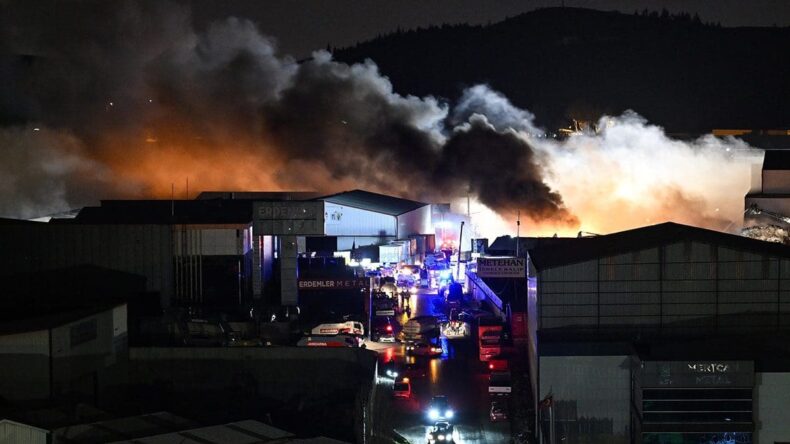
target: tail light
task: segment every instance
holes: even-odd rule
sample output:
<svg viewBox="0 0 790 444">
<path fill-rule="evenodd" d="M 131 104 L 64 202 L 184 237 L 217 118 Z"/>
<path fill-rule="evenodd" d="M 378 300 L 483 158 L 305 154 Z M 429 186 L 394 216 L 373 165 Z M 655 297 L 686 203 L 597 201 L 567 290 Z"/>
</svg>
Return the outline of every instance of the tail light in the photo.
<svg viewBox="0 0 790 444">
<path fill-rule="evenodd" d="M 388 332 L 392 332 L 392 327 L 391 325 L 387 325 L 386 327 L 386 331 Z"/>
<path fill-rule="evenodd" d="M 494 369 L 494 365 L 493 364 L 489 364 L 488 368 L 492 370 Z"/>
</svg>

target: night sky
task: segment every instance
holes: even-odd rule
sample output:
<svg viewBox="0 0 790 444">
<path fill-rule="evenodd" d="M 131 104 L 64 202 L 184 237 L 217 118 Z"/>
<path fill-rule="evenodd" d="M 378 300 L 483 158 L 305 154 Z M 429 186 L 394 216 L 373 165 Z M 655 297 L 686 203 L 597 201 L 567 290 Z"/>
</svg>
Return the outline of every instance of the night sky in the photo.
<svg viewBox="0 0 790 444">
<path fill-rule="evenodd" d="M 790 2 L 782 0 L 757 0 L 753 1 L 735 0 L 565 0 L 498 0 L 490 1 L 468 0 L 411 0 L 389 1 L 354 0 L 323 0 L 319 1 L 301 0 L 237 0 L 230 2 L 219 0 L 197 0 L 184 3 L 192 5 L 194 16 L 199 26 L 220 18 L 235 16 L 251 19 L 258 24 L 262 33 L 276 37 L 283 52 L 300 57 L 308 56 L 310 52 L 327 46 L 342 47 L 402 28 L 407 29 L 443 23 L 453 24 L 458 23 L 483 24 L 500 20 L 541 7 L 564 6 L 620 11 L 628 13 L 645 9 L 658 10 L 665 8 L 672 13 L 682 12 L 697 13 L 704 22 L 719 22 L 724 26 L 790 26 Z"/>
</svg>

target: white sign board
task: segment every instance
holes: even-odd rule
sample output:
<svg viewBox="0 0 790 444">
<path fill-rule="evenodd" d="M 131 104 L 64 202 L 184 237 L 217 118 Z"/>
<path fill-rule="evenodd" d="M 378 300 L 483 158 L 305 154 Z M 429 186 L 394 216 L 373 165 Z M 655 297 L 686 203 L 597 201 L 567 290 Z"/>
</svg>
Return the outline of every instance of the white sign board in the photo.
<svg viewBox="0 0 790 444">
<path fill-rule="evenodd" d="M 477 274 L 479 277 L 502 278 L 526 278 L 526 259 L 522 258 L 477 258 Z"/>
<path fill-rule="evenodd" d="M 299 236 L 312 235 L 324 235 L 324 202 L 255 202 L 253 208 L 253 234 L 258 235 L 278 235 L 282 236 L 289 235 Z"/>
</svg>

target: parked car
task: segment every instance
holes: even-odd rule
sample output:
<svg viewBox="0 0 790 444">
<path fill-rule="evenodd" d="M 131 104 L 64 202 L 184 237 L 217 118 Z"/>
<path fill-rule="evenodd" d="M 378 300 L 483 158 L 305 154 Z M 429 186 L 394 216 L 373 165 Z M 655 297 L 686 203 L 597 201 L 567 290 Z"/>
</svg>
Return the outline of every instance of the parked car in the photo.
<svg viewBox="0 0 790 444">
<path fill-rule="evenodd" d="M 393 384 L 393 396 L 396 398 L 400 398 L 409 399 L 411 396 L 411 386 L 409 377 L 405 377 L 398 381 Z"/>
<path fill-rule="evenodd" d="M 373 319 L 372 328 L 373 340 L 380 342 L 389 342 L 393 343 L 396 342 L 396 337 L 401 329 L 400 324 L 392 318 L 387 316 L 383 317 L 378 316 Z"/>
</svg>

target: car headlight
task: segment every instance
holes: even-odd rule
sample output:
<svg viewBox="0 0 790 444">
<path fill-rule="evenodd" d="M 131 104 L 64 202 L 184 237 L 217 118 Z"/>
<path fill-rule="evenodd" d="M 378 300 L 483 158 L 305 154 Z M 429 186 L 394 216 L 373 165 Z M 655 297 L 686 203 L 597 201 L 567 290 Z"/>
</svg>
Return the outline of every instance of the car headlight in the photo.
<svg viewBox="0 0 790 444">
<path fill-rule="evenodd" d="M 443 441 L 445 439 L 445 435 L 438 435 L 437 438 L 439 441 Z"/>
<path fill-rule="evenodd" d="M 429 418 L 433 420 L 435 420 L 439 418 L 439 413 L 437 409 L 431 409 L 428 414 Z"/>
<path fill-rule="evenodd" d="M 453 411 L 448 409 L 446 412 L 445 416 L 448 418 L 453 418 L 454 414 L 454 412 Z"/>
</svg>

